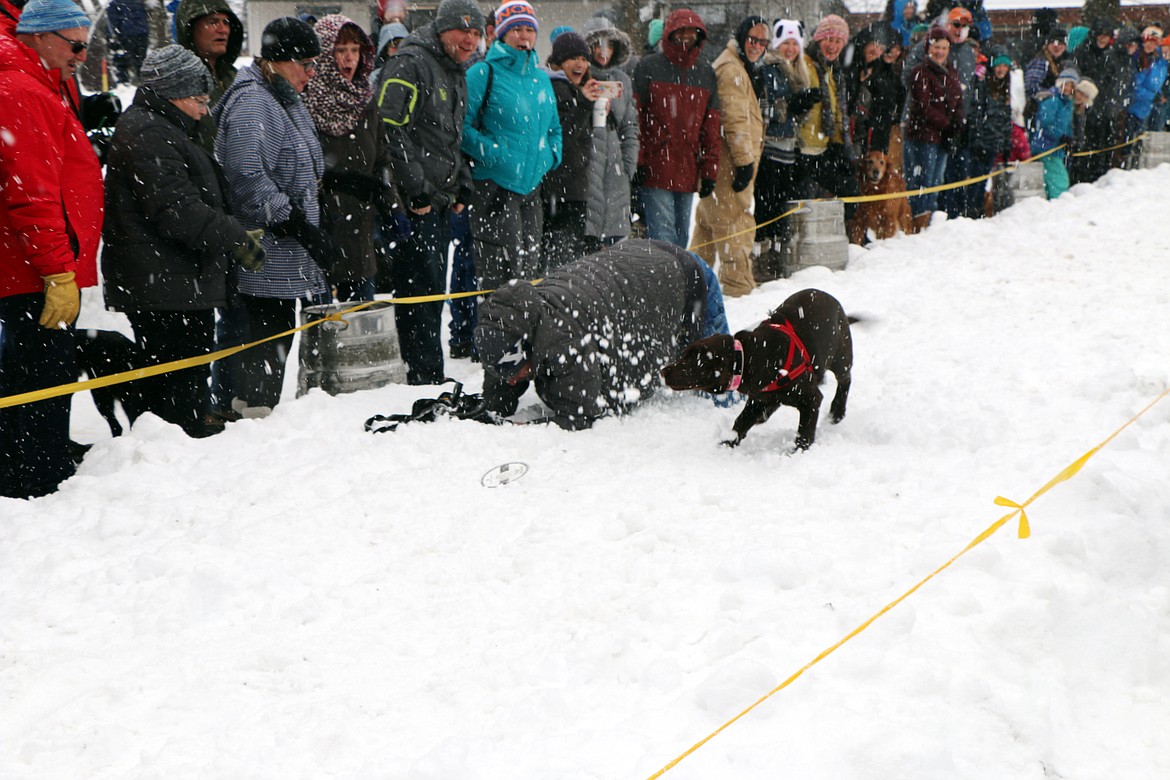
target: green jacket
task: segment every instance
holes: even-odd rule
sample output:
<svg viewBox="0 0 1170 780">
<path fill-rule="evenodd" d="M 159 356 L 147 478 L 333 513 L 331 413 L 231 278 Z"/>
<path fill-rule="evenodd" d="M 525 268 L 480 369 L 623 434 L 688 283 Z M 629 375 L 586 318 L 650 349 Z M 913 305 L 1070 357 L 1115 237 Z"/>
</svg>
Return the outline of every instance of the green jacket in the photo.
<svg viewBox="0 0 1170 780">
<path fill-rule="evenodd" d="M 217 12 L 226 14 L 230 21 L 230 31 L 225 54 L 218 59 L 213 72 L 214 86 L 209 100 L 213 106 L 234 80 L 237 72 L 235 62 L 240 55 L 242 48 L 244 29 L 242 23 L 232 10 L 225 0 L 181 0 L 175 15 L 175 28 L 177 44 L 195 52 L 192 30 L 193 22 L 203 16 Z"/>
</svg>

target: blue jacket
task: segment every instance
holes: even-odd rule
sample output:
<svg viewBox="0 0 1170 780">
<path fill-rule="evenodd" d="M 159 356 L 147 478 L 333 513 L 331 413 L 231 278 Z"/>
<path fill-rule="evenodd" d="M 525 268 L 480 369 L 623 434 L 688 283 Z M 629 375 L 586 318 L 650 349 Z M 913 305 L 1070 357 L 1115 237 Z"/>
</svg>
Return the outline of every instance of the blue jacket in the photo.
<svg viewBox="0 0 1170 780">
<path fill-rule="evenodd" d="M 147 37 L 150 32 L 150 28 L 147 11 L 143 0 L 112 0 L 107 7 L 106 20 L 110 35 L 116 43 L 134 37 Z"/>
<path fill-rule="evenodd" d="M 895 0 L 892 7 L 891 12 L 892 17 L 889 23 L 891 28 L 900 40 L 903 47 L 909 47 L 911 42 L 911 29 L 920 22 L 916 17 L 912 20 L 911 24 L 907 25 L 904 15 L 905 6 L 912 0 Z"/>
<path fill-rule="evenodd" d="M 215 144 L 216 157 L 222 165 L 229 182 L 234 213 L 246 229 L 267 228 L 289 219 L 293 203 L 300 204 L 310 224 L 319 225 L 318 183 L 324 172 L 323 156 L 312 119 L 302 102 L 276 90 L 264 79 L 255 63 L 244 67 L 212 111 L 219 128 Z M 255 273 L 237 267 L 239 292 L 263 298 L 294 299 L 327 293 L 329 289 L 322 271 L 295 238 L 274 238 L 268 230 L 261 241 L 267 253 L 264 269 Z"/>
<path fill-rule="evenodd" d="M 1167 78 L 1168 70 L 1168 64 L 1166 60 L 1161 58 L 1160 53 L 1155 50 L 1156 57 L 1145 70 L 1137 70 L 1134 81 L 1134 92 L 1132 101 L 1127 109 L 1130 114 L 1141 120 L 1146 120 L 1150 115 L 1155 97 L 1157 96 Z"/>
<path fill-rule="evenodd" d="M 538 187 L 547 172 L 560 164 L 562 157 L 562 135 L 556 100 L 549 76 L 539 67 L 536 53 L 518 50 L 498 41 L 490 48 L 484 61 L 473 66 L 467 73 L 468 103 L 463 128 L 462 150 L 472 161 L 472 176 L 475 181 L 490 180 L 502 188 L 526 196 Z M 489 66 L 492 70 L 492 83 L 487 105 L 483 106 Z"/>
<path fill-rule="evenodd" d="M 1062 96 L 1055 89 L 1048 91 L 1051 96 L 1040 100 L 1036 110 L 1034 126 L 1031 141 L 1031 148 L 1034 155 L 1045 152 L 1062 143 L 1062 139 L 1070 139 L 1073 134 L 1073 123 L 1074 103 L 1071 97 Z"/>
</svg>

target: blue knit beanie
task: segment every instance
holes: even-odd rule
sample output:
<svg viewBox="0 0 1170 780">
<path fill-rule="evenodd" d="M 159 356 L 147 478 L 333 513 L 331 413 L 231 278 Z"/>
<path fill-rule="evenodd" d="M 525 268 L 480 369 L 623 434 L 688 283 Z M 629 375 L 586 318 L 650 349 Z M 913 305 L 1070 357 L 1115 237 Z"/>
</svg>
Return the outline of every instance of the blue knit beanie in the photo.
<svg viewBox="0 0 1170 780">
<path fill-rule="evenodd" d="M 15 30 L 18 34 L 44 33 L 77 28 L 88 28 L 91 24 L 89 17 L 73 0 L 31 0 L 24 7 Z"/>
</svg>

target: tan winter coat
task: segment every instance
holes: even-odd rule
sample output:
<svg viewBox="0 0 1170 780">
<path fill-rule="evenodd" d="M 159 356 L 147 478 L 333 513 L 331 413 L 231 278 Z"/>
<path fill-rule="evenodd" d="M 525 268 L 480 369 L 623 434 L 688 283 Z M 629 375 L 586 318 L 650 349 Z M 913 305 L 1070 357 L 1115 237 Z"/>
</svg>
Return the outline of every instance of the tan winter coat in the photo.
<svg viewBox="0 0 1170 780">
<path fill-rule="evenodd" d="M 691 242 L 695 252 L 714 268 L 716 259 L 720 261 L 719 278 L 725 294 L 733 296 L 745 295 L 755 288 L 751 265 L 755 223 L 751 208 L 753 202 L 754 180 L 763 149 L 764 125 L 759 102 L 734 40 L 730 40 L 713 65 L 716 74 L 722 118 L 722 137 L 719 168 L 715 190 L 711 196 L 700 200 L 696 213 L 695 233 Z M 736 167 L 753 165 L 753 179 L 747 188 L 738 193 L 731 190 Z"/>
</svg>

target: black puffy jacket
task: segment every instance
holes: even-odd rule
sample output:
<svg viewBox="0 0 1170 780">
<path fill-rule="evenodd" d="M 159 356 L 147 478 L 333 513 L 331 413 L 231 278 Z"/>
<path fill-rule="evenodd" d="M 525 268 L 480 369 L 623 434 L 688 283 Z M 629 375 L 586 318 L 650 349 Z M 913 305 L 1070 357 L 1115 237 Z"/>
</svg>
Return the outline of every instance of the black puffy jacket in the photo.
<svg viewBox="0 0 1170 780">
<path fill-rule="evenodd" d="M 196 139 L 196 121 L 150 90 L 140 87 L 130 108 L 119 118 L 109 151 L 105 188 L 102 265 L 105 300 L 109 307 L 122 311 L 207 309 L 225 304 L 227 275 L 233 248 L 246 241 L 245 229 L 228 213 L 227 184 L 219 167 Z"/>
<path fill-rule="evenodd" d="M 447 56 L 433 23 L 414 31 L 382 68 L 379 91 L 374 97 L 385 132 L 393 179 L 408 204 L 422 198 L 439 207 L 446 207 L 472 190 L 470 170 L 460 150 L 467 103 L 467 87 L 464 68 Z"/>
<path fill-rule="evenodd" d="M 665 241 L 628 240 L 566 265 L 547 276 L 539 285 L 515 281 L 493 293 L 479 308 L 477 342 L 484 328 L 492 328 L 526 344 L 538 396 L 553 412 L 553 421 L 568 429 L 586 428 L 603 415 L 623 413 L 651 395 L 660 382 L 659 371 L 702 335 L 707 290 L 697 257 Z M 490 410 L 506 415 L 513 414 L 528 382 L 513 387 L 500 382 L 489 369 L 485 377 L 484 395 Z M 481 347 L 480 354 L 485 361 L 491 360 Z"/>
</svg>

